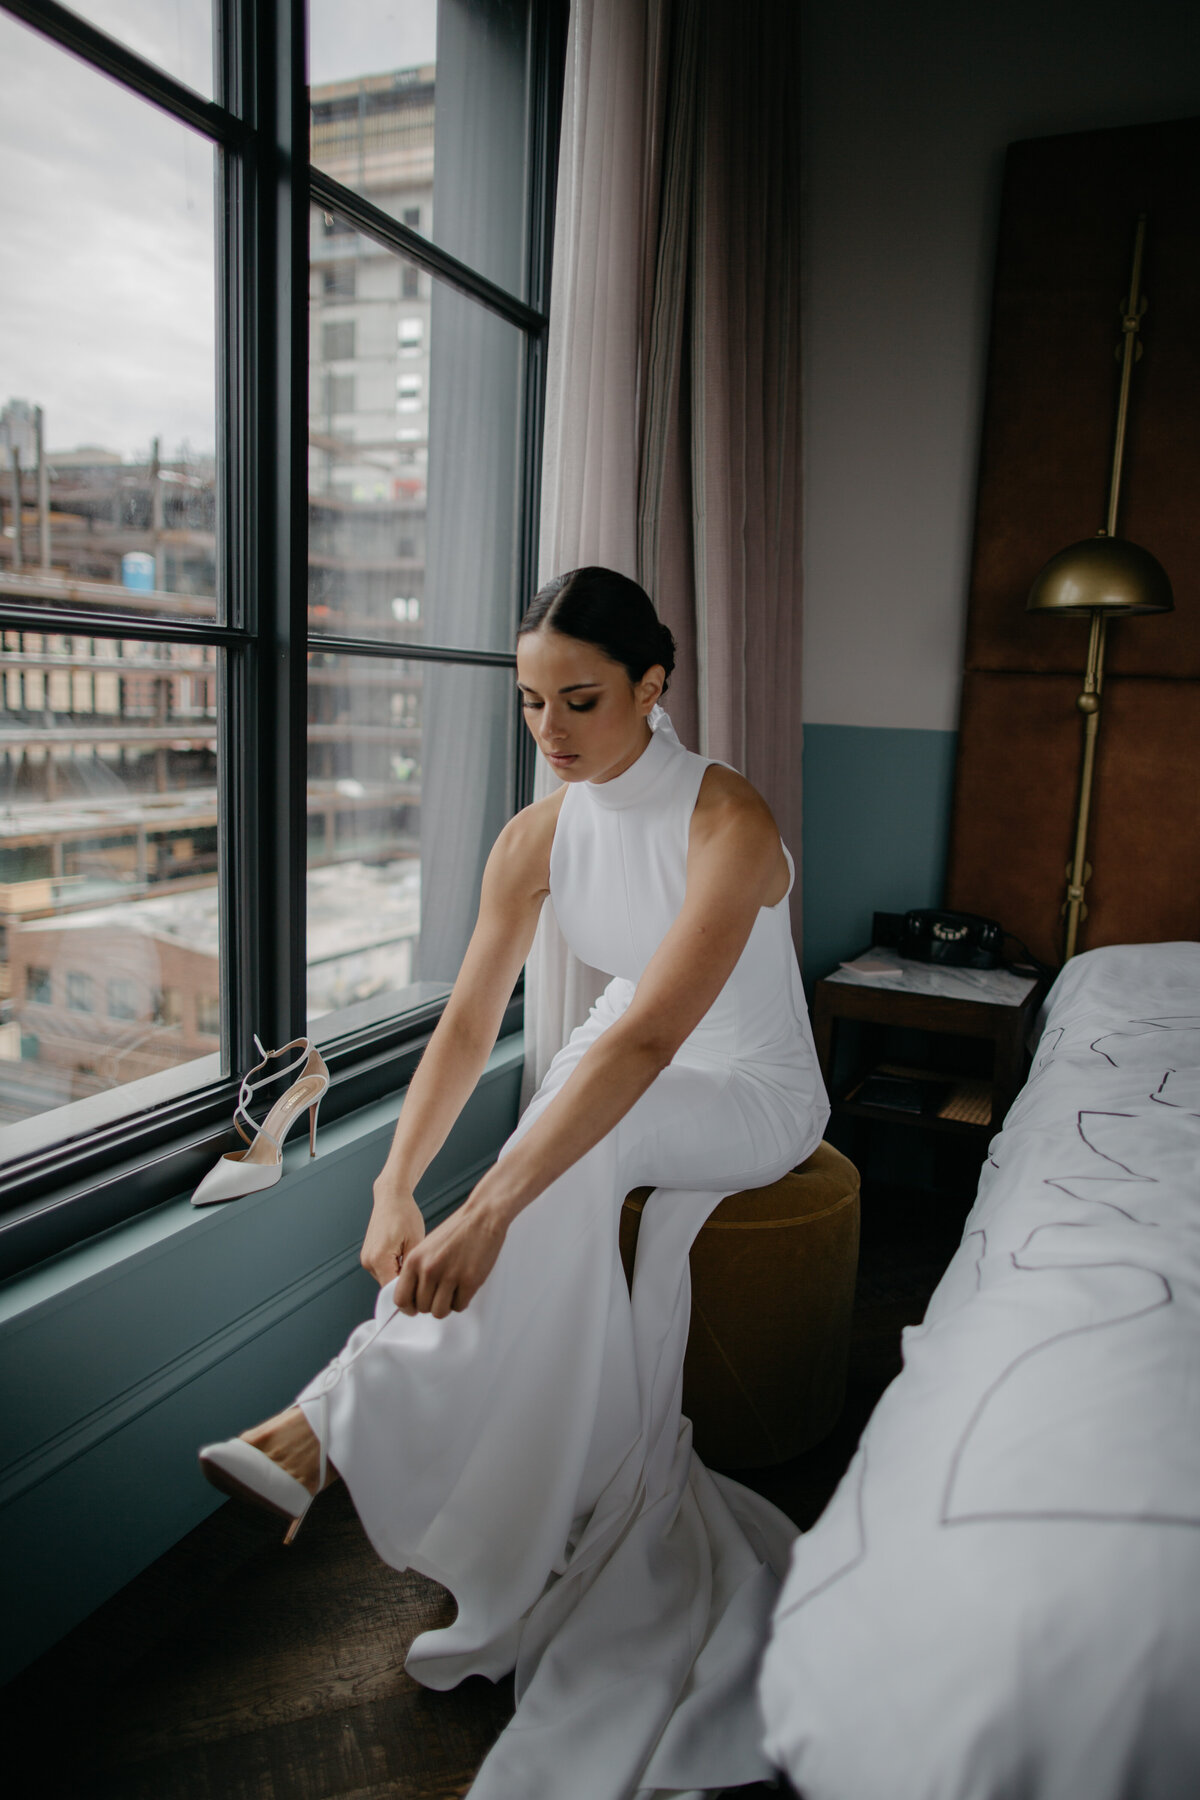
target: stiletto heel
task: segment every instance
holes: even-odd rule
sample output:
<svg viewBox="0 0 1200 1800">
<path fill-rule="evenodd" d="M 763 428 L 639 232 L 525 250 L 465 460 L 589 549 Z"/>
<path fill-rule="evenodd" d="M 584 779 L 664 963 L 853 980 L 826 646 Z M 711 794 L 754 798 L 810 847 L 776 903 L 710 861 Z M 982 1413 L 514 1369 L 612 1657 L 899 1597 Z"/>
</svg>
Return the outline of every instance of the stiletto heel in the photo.
<svg viewBox="0 0 1200 1800">
<path fill-rule="evenodd" d="M 313 1502 L 328 1484 L 329 1466 L 326 1444 L 328 1435 L 328 1391 L 322 1393 L 322 1430 L 318 1438 L 319 1458 L 317 1488 L 312 1492 L 265 1453 L 240 1437 L 205 1446 L 198 1452 L 201 1470 L 207 1480 L 220 1491 L 286 1518 L 290 1522 L 283 1541 L 285 1546 L 294 1542 Z"/>
<path fill-rule="evenodd" d="M 201 1469 L 207 1480 L 222 1493 L 245 1500 L 290 1521 L 284 1540 L 285 1545 L 293 1542 L 316 1495 L 284 1470 L 264 1453 L 240 1438 L 202 1447 L 199 1453 Z M 320 1483 L 317 1492 L 323 1487 L 327 1464 L 322 1450 Z"/>
<path fill-rule="evenodd" d="M 273 1186 L 282 1175 L 282 1146 L 288 1130 L 307 1105 L 309 1111 L 310 1156 L 315 1155 L 317 1109 L 331 1079 L 325 1062 L 309 1037 L 297 1038 L 278 1050 L 266 1051 L 256 1035 L 254 1041 L 262 1059 L 243 1079 L 234 1118 L 235 1129 L 249 1148 L 224 1154 L 207 1174 L 192 1196 L 192 1205 L 200 1206 L 233 1199 Z M 273 1105 L 261 1127 L 257 1127 L 247 1107 L 254 1090 L 297 1069 L 303 1064 L 302 1073 Z M 257 1081 L 251 1079 L 273 1059 L 296 1049 L 300 1053 L 285 1067 Z"/>
</svg>

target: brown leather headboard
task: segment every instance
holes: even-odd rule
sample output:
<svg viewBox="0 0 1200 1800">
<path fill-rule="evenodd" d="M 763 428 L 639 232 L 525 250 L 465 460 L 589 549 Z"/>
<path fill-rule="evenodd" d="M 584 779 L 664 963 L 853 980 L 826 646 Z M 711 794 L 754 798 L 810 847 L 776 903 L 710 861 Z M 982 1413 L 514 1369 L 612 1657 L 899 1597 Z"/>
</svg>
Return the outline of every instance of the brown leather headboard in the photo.
<svg viewBox="0 0 1200 1800">
<path fill-rule="evenodd" d="M 1048 557 L 1104 524 L 1117 395 L 1120 299 L 1127 293 L 1136 216 L 1146 211 L 1144 354 L 1134 372 L 1118 533 L 1151 550 L 1167 570 L 1175 592 L 1176 612 L 1110 622 L 1089 847 L 1093 871 L 1079 946 L 1200 937 L 1200 119 L 1018 143 L 1008 152 L 998 250 L 946 904 L 996 918 L 1046 961 L 1061 960 L 1060 910 L 1073 837 L 1081 742 L 1080 691 L 1087 644 L 1087 622 L 1027 614 L 1024 598 Z"/>
</svg>

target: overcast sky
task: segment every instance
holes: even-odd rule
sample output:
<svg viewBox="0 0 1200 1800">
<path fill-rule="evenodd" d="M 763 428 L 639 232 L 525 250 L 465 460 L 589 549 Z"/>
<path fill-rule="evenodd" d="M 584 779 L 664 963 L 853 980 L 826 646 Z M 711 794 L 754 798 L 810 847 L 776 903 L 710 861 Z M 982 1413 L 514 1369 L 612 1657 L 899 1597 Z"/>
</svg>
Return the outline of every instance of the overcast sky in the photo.
<svg viewBox="0 0 1200 1800">
<path fill-rule="evenodd" d="M 315 84 L 435 62 L 436 52 L 436 0 L 310 0 L 310 81 Z"/>
<path fill-rule="evenodd" d="M 50 449 L 97 445 L 129 455 L 145 451 L 156 434 L 169 456 L 186 440 L 199 453 L 214 446 L 213 152 L 208 143 L 0 12 L 0 406 L 15 396 L 43 406 Z M 311 0 L 311 79 L 316 83 L 434 61 L 436 0 Z M 204 92 L 211 51 L 210 0 L 77 0 L 76 10 Z"/>
</svg>

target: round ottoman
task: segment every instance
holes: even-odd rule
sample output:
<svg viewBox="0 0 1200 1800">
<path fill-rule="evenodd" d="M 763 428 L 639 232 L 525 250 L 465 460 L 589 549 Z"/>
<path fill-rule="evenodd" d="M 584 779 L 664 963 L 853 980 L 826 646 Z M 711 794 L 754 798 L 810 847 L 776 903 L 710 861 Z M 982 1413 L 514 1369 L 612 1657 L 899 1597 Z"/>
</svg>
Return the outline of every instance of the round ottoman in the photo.
<svg viewBox="0 0 1200 1800">
<path fill-rule="evenodd" d="M 732 1194 L 720 1202 L 699 1233 L 690 1252 L 692 1311 L 683 1380 L 683 1411 L 692 1422 L 696 1451 L 706 1463 L 730 1469 L 762 1467 L 783 1462 L 818 1442 L 835 1424 L 844 1400 L 859 1240 L 859 1175 L 851 1161 L 824 1142 L 805 1163 L 768 1186 Z M 652 1189 L 639 1188 L 625 1198 L 620 1223 L 620 1248 L 627 1281 L 631 1281 L 641 1210 Z"/>
</svg>

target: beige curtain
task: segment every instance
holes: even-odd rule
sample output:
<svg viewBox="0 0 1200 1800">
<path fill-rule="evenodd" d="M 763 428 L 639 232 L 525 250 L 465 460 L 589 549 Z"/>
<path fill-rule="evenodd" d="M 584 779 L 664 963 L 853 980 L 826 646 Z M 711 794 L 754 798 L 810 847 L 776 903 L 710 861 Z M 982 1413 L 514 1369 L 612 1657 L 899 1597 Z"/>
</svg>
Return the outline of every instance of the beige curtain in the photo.
<svg viewBox="0 0 1200 1800">
<path fill-rule="evenodd" d="M 539 579 L 583 563 L 604 563 L 642 580 L 677 638 L 681 658 L 667 703 L 683 742 L 742 770 L 767 797 L 794 857 L 800 848 L 800 483 L 798 6 L 783 0 L 574 0 L 568 41 L 552 296 Z M 528 1092 L 599 990 L 600 978 L 570 957 L 547 908 L 529 965 L 527 990 Z M 539 767 L 539 792 L 555 779 Z"/>
</svg>

